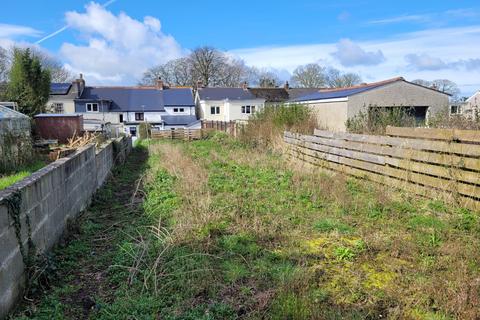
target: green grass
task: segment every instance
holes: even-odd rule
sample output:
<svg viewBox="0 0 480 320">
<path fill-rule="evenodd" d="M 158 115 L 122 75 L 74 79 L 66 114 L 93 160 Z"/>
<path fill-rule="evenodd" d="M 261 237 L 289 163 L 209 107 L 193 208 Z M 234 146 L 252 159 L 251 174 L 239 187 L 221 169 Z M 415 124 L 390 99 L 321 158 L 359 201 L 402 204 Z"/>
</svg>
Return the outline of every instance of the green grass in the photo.
<svg viewBox="0 0 480 320">
<path fill-rule="evenodd" d="M 150 154 L 146 160 L 142 141 L 123 167 L 118 168 L 109 183 L 99 191 L 88 211 L 76 225 L 79 229 L 68 243 L 55 251 L 57 269 L 50 286 L 17 313 L 18 318 L 48 319 L 79 318 L 102 319 L 343 319 L 409 318 L 414 319 L 466 319 L 479 317 L 479 311 L 475 301 L 480 273 L 480 220 L 475 212 L 395 192 L 388 192 L 364 181 L 291 170 L 281 155 L 250 148 L 223 135 L 214 135 L 211 139 L 192 142 L 152 142 L 148 147 Z M 144 183 L 133 202 L 132 195 L 141 176 Z M 86 295 L 95 302 L 90 310 L 82 306 Z"/>
<path fill-rule="evenodd" d="M 17 182 L 20 181 L 29 176 L 36 171 L 40 169 L 46 165 L 44 161 L 37 161 L 33 163 L 25 166 L 23 166 L 17 170 L 13 173 L 11 173 L 4 175 L 0 175 L 0 190 L 4 189 L 11 185 L 12 185 Z"/>
</svg>

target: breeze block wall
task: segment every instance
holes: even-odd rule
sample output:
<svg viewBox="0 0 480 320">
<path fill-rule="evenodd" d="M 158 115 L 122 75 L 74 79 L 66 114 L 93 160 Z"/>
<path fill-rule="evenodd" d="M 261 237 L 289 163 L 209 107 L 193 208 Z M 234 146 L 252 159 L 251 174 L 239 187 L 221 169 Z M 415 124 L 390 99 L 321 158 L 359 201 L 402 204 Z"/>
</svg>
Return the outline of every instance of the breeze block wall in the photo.
<svg viewBox="0 0 480 320">
<path fill-rule="evenodd" d="M 92 145 L 86 146 L 69 155 L 54 162 L 41 169 L 25 179 L 0 192 L 0 319 L 4 318 L 20 298 L 25 287 L 28 267 L 32 265 L 36 255 L 44 253 L 51 249 L 58 241 L 66 229 L 68 220 L 73 219 L 89 205 L 92 195 L 105 181 L 115 163 L 123 162 L 132 148 L 131 138 L 124 137 L 109 141 L 97 149 Z"/>
</svg>

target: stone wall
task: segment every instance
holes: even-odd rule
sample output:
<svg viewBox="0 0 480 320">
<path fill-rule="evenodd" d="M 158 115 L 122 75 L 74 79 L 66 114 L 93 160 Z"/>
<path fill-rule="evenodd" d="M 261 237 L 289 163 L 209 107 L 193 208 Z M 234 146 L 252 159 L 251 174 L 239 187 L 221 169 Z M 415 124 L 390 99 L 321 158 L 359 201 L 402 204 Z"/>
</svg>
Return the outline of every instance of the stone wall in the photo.
<svg viewBox="0 0 480 320">
<path fill-rule="evenodd" d="M 123 161 L 132 148 L 131 139 L 125 137 L 109 141 L 96 150 L 93 145 L 87 146 L 78 150 L 73 154 L 52 163 L 36 172 L 29 177 L 0 192 L 0 319 L 4 317 L 20 298 L 25 285 L 26 276 L 25 271 L 29 259 L 49 250 L 54 246 L 66 229 L 67 221 L 73 219 L 89 205 L 92 195 L 104 182 L 108 176 L 114 164 Z"/>
</svg>

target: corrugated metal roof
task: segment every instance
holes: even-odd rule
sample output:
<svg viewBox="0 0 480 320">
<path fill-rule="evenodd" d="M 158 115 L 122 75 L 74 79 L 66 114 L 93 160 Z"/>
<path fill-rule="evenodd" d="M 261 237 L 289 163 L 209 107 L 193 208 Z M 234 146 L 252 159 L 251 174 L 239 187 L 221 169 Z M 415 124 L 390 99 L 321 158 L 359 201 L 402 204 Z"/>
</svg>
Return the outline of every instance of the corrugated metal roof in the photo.
<svg viewBox="0 0 480 320">
<path fill-rule="evenodd" d="M 163 116 L 162 114 L 162 120 L 164 121 L 165 125 L 188 125 L 196 121 L 198 121 L 197 120 L 196 116 L 192 115 L 167 115 Z"/>
<path fill-rule="evenodd" d="M 13 110 L 9 108 L 2 105 L 0 105 L 0 120 L 3 119 L 23 118 L 28 118 L 28 116 L 24 114 Z"/>
<path fill-rule="evenodd" d="M 331 99 L 340 98 L 344 98 L 356 94 L 377 88 L 394 82 L 401 81 L 405 80 L 401 77 L 373 83 L 360 85 L 351 87 L 331 89 L 320 90 L 314 93 L 303 96 L 292 100 L 294 102 L 310 101 L 317 100 Z"/>
<path fill-rule="evenodd" d="M 60 117 L 80 117 L 83 115 L 77 114 L 66 114 L 48 113 L 42 113 L 34 116 L 34 118 L 43 118 Z"/>
<path fill-rule="evenodd" d="M 232 100 L 252 100 L 258 98 L 248 90 L 241 88 L 231 88 L 209 87 L 206 88 L 199 88 L 198 90 L 199 96 L 201 100 L 223 100 L 227 99 Z"/>
<path fill-rule="evenodd" d="M 110 101 L 110 111 L 119 112 L 148 111 L 164 111 L 164 106 L 194 106 L 194 102 L 192 92 L 190 88 L 174 88 L 161 90 L 153 88 L 137 87 L 86 87 L 80 99 L 90 101 Z"/>
</svg>

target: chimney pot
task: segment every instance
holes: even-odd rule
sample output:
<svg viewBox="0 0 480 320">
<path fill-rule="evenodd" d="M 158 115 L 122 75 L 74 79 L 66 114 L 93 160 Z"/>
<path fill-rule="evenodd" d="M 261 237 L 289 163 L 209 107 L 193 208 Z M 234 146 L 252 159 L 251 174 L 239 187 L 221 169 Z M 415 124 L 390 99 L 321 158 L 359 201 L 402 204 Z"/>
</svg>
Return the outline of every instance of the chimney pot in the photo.
<svg viewBox="0 0 480 320">
<path fill-rule="evenodd" d="M 202 80 L 198 80 L 197 83 L 197 88 L 203 88 L 204 86 L 203 85 L 203 81 Z"/>
<path fill-rule="evenodd" d="M 247 81 L 244 81 L 242 84 L 242 88 L 245 90 L 249 89 L 248 88 L 248 84 Z"/>
<path fill-rule="evenodd" d="M 159 77 L 156 81 L 156 88 L 160 90 L 163 90 L 164 88 L 164 84 L 163 80 Z"/>
<path fill-rule="evenodd" d="M 288 90 L 289 88 L 289 83 L 290 82 L 286 81 L 284 87 L 284 89 Z"/>
</svg>

